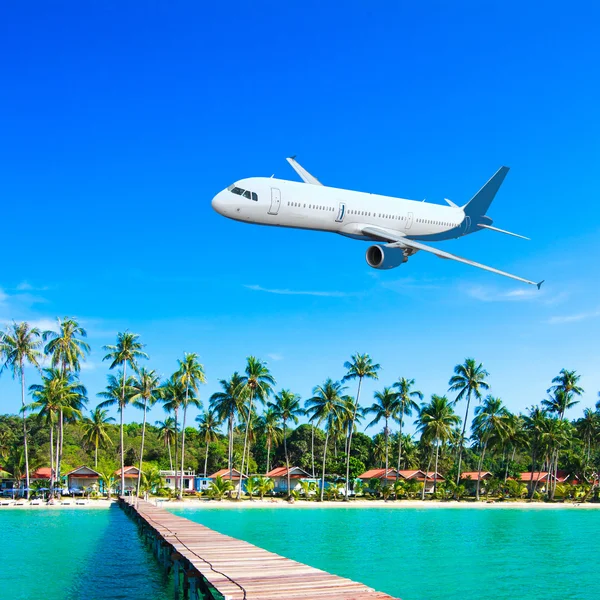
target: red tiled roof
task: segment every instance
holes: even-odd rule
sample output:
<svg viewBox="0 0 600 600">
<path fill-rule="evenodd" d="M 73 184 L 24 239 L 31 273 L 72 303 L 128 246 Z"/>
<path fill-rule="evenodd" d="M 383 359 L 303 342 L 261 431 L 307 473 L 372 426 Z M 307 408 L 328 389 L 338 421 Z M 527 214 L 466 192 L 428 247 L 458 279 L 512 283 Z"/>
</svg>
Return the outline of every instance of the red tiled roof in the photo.
<svg viewBox="0 0 600 600">
<path fill-rule="evenodd" d="M 525 472 L 520 474 L 520 478 L 522 482 L 535 481 L 533 482 L 540 481 L 546 481 L 549 476 L 549 472 Z"/>
<path fill-rule="evenodd" d="M 66 474 L 66 476 L 75 477 L 82 477 L 87 478 L 100 477 L 100 473 L 91 468 L 86 466 L 85 464 L 74 469 Z M 86 469 L 92 473 L 84 473 L 80 474 L 76 472 L 82 469 Z M 119 472 L 120 474 L 120 469 Z"/>
<path fill-rule="evenodd" d="M 30 479 L 50 479 L 52 475 L 52 469 L 49 467 L 40 467 L 30 474 Z M 20 479 L 26 479 L 26 475 L 22 475 Z"/>
<path fill-rule="evenodd" d="M 127 478 L 137 478 L 138 476 L 139 470 L 137 467 L 133 466 L 125 466 L 124 469 L 124 477 Z M 121 470 L 120 468 L 115 471 L 115 475 L 119 477 L 121 476 Z M 131 472 L 132 470 L 136 472 Z"/>
<path fill-rule="evenodd" d="M 392 479 L 396 480 L 396 469 L 387 469 L 387 477 L 385 474 L 385 469 L 371 469 L 360 475 L 358 479 L 388 479 L 388 480 Z"/>
<path fill-rule="evenodd" d="M 280 467 L 277 467 L 268 472 L 265 476 L 272 477 L 287 477 L 287 468 L 284 466 Z M 290 469 L 290 478 L 295 478 L 297 479 L 307 477 L 310 475 L 301 468 L 292 466 Z M 301 471 L 301 473 L 293 473 L 294 470 Z"/>
<path fill-rule="evenodd" d="M 463 472 L 461 476 L 461 480 L 472 480 L 477 481 L 479 477 L 479 472 L 475 471 L 473 472 Z M 481 479 L 488 479 L 493 476 L 491 472 L 483 471 L 481 473 Z"/>
<path fill-rule="evenodd" d="M 236 469 L 232 469 L 230 475 L 230 469 L 226 468 L 220 470 L 213 474 L 209 476 L 209 479 L 215 479 L 219 477 L 226 480 L 240 480 L 240 472 Z M 246 478 L 245 474 L 242 478 Z"/>
</svg>

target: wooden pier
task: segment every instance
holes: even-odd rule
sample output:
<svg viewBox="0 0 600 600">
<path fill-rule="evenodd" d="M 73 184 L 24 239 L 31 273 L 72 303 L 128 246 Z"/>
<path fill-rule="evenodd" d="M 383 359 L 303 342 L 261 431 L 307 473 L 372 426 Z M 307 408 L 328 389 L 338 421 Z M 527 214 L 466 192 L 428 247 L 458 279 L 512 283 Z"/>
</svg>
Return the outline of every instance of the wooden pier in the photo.
<svg viewBox="0 0 600 600">
<path fill-rule="evenodd" d="M 345 578 L 339 577 L 267 551 L 244 541 L 221 534 L 202 525 L 171 513 L 148 502 L 120 498 L 120 504 L 138 524 L 150 543 L 159 562 L 172 571 L 177 595 L 192 600 L 202 599 L 253 600 L 394 600 L 391 596 L 374 590 L 364 585 Z"/>
</svg>

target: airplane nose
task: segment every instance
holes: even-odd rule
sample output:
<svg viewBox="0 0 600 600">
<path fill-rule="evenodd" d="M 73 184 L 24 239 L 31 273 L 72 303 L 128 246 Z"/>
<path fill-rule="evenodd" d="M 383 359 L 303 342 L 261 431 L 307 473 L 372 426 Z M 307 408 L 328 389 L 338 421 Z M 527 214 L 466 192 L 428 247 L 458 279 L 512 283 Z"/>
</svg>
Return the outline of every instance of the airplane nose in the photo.
<svg viewBox="0 0 600 600">
<path fill-rule="evenodd" d="M 211 202 L 212 207 L 216 212 L 220 214 L 224 214 L 225 200 L 224 202 L 223 196 L 223 192 L 219 192 L 212 200 L 212 204 Z"/>
</svg>

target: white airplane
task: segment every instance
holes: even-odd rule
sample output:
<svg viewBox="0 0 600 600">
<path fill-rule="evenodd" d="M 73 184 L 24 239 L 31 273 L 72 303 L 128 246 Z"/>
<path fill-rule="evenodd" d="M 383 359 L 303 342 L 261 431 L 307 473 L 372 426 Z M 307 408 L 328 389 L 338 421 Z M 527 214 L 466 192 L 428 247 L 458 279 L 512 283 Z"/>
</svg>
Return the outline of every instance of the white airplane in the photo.
<svg viewBox="0 0 600 600">
<path fill-rule="evenodd" d="M 389 269 L 397 267 L 418 251 L 428 252 L 441 258 L 454 260 L 541 288 L 543 281 L 538 283 L 449 253 L 427 245 L 423 241 L 440 241 L 457 238 L 486 229 L 525 239 L 529 238 L 493 227 L 492 220 L 486 214 L 509 169 L 502 166 L 481 189 L 462 207 L 446 199 L 447 206 L 324 186 L 292 157 L 287 159 L 304 183 L 265 177 L 245 178 L 233 184 L 213 197 L 212 206 L 216 212 L 231 219 L 258 224 L 332 232 L 356 239 L 378 242 L 367 249 L 366 258 L 368 265 L 376 269 Z"/>
</svg>

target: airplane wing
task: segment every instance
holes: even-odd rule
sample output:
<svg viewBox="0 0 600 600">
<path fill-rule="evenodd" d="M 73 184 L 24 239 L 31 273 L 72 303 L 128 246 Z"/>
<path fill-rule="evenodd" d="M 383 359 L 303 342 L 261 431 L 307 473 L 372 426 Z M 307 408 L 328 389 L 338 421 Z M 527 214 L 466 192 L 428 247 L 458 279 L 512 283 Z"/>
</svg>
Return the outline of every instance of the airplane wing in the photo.
<svg viewBox="0 0 600 600">
<path fill-rule="evenodd" d="M 307 171 L 296 161 L 294 157 L 285 158 L 288 162 L 297 173 L 304 182 L 309 184 L 318 185 L 323 185 L 317 178 L 313 176 Z"/>
<path fill-rule="evenodd" d="M 361 229 L 364 234 L 375 239 L 388 241 L 392 247 L 407 247 L 416 250 L 421 250 L 435 255 L 441 258 L 454 260 L 469 265 L 500 275 L 535 286 L 539 289 L 544 281 L 537 283 L 503 271 L 449 253 L 407 238 L 400 234 L 390 232 L 386 230 L 371 226 L 368 226 Z"/>
</svg>

